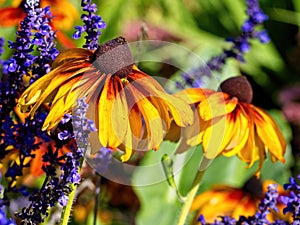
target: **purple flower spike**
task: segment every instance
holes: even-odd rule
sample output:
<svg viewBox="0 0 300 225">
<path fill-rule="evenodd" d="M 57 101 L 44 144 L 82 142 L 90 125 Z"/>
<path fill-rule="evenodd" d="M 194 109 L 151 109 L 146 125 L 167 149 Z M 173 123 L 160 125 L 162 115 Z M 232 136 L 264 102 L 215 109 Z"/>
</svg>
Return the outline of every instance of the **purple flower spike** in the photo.
<svg viewBox="0 0 300 225">
<path fill-rule="evenodd" d="M 224 49 L 222 53 L 218 56 L 213 57 L 208 61 L 206 65 L 194 68 L 187 72 L 182 74 L 182 82 L 176 83 L 177 87 L 183 88 L 186 87 L 203 87 L 206 83 L 202 81 L 204 77 L 211 77 L 211 72 L 207 71 L 215 71 L 220 72 L 225 64 L 227 59 L 232 58 L 244 63 L 245 61 L 243 55 L 251 50 L 250 40 L 257 39 L 264 44 L 269 42 L 270 38 L 265 30 L 256 31 L 256 27 L 268 19 L 268 16 L 264 14 L 260 8 L 257 0 L 247 0 L 247 10 L 246 10 L 248 17 L 245 21 L 241 27 L 241 34 L 235 38 L 230 37 L 225 40 L 232 43 L 232 47 L 229 49 Z"/>
<path fill-rule="evenodd" d="M 91 0 L 82 0 L 81 4 L 83 11 L 87 13 L 82 15 L 81 18 L 84 24 L 83 26 L 75 26 L 75 31 L 72 38 L 76 39 L 80 38 L 85 31 L 87 35 L 85 37 L 86 41 L 83 47 L 91 50 L 95 50 L 98 46 L 98 41 L 99 37 L 101 34 L 101 29 L 107 28 L 105 23 L 102 19 L 101 16 L 99 16 L 95 14 L 97 10 L 97 6 L 96 4 L 92 4 Z"/>
</svg>

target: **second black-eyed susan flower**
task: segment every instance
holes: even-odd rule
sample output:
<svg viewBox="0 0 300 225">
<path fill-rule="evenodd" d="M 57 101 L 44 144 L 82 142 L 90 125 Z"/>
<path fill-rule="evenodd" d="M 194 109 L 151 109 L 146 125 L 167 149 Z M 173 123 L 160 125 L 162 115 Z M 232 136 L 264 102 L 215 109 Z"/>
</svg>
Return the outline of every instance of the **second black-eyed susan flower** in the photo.
<svg viewBox="0 0 300 225">
<path fill-rule="evenodd" d="M 263 162 L 269 150 L 272 162 L 278 161 L 285 162 L 284 155 L 286 148 L 286 143 L 280 129 L 273 119 L 263 110 L 251 104 L 252 98 L 252 89 L 250 84 L 245 77 L 240 76 L 228 79 L 222 83 L 220 87 L 223 92 L 219 92 L 208 89 L 193 88 L 184 90 L 174 95 L 180 97 L 190 104 L 195 106 L 194 115 L 195 113 L 195 121 L 193 125 L 183 129 L 178 149 L 179 153 L 186 150 L 190 147 L 202 144 L 204 155 L 207 159 L 212 159 L 221 154 L 228 157 L 236 155 L 245 162 L 249 163 L 249 168 L 255 161 L 260 160 L 258 171 L 260 171 Z M 175 131 L 171 130 L 166 139 L 177 141 L 179 139 L 176 125 L 173 125 Z"/>
<path fill-rule="evenodd" d="M 223 216 L 229 216 L 238 220 L 241 215 L 246 217 L 255 215 L 257 211 L 259 204 L 263 198 L 266 194 L 270 186 L 276 189 L 278 188 L 278 192 L 272 196 L 277 200 L 276 207 L 281 210 L 277 212 L 273 210 L 267 212 L 266 215 L 269 221 L 274 221 L 280 219 L 288 222 L 291 218 L 291 214 L 285 215 L 283 214 L 282 210 L 284 206 L 280 200 L 279 202 L 280 196 L 288 195 L 283 189 L 283 188 L 274 181 L 270 180 L 266 180 L 262 182 L 254 176 L 245 182 L 245 184 L 240 188 L 221 184 L 213 186 L 211 189 L 204 192 L 198 195 L 194 200 L 190 211 L 197 211 L 197 215 L 196 218 L 203 215 L 208 223 L 212 223 L 216 220 Z"/>
<path fill-rule="evenodd" d="M 188 104 L 184 101 L 177 97 L 167 94 L 158 82 L 154 79 L 141 71 L 135 66 L 128 46 L 124 38 L 120 37 L 100 45 L 96 51 L 76 48 L 61 53 L 54 62 L 52 71 L 36 81 L 23 93 L 19 100 L 19 105 L 24 112 L 30 110 L 29 114 L 32 118 L 35 112 L 42 104 L 51 102 L 50 110 L 42 129 L 50 131 L 55 128 L 66 113 L 71 113 L 72 109 L 76 103 L 76 99 L 80 99 L 86 96 L 86 102 L 91 106 L 88 114 L 95 118 L 95 123 L 98 129 L 99 138 L 101 146 L 108 147 L 112 149 L 120 148 L 125 150 L 126 154 L 121 157 L 124 162 L 129 159 L 132 153 L 132 149 L 157 149 L 163 140 L 165 134 L 169 128 L 172 119 L 179 126 L 186 126 L 191 124 L 193 120 L 193 114 Z M 98 148 L 93 151 L 97 152 Z"/>
</svg>

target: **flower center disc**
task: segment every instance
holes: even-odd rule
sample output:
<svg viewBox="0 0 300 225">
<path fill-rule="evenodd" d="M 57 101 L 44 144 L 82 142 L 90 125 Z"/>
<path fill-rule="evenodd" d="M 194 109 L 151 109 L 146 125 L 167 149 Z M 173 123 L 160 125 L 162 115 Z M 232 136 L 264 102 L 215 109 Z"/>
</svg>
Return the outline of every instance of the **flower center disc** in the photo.
<svg viewBox="0 0 300 225">
<path fill-rule="evenodd" d="M 253 91 L 251 86 L 249 82 L 245 76 L 239 76 L 237 77 L 233 77 L 228 79 L 221 83 L 220 87 L 222 92 L 224 92 L 232 96 L 234 96 L 238 98 L 240 102 L 251 103 L 253 96 Z"/>
<path fill-rule="evenodd" d="M 93 60 L 96 68 L 100 70 L 100 72 L 106 74 L 110 74 L 118 76 L 122 79 L 131 73 L 133 62 L 133 58 L 130 50 L 124 37 L 118 37 L 105 43 L 100 45 L 95 52 L 93 56 Z"/>
</svg>

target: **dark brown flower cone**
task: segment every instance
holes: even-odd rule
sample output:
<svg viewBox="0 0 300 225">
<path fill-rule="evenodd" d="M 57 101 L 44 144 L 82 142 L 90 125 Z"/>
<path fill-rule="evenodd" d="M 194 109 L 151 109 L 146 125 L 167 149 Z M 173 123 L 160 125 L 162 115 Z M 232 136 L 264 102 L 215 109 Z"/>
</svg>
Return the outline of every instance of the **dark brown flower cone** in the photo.
<svg viewBox="0 0 300 225">
<path fill-rule="evenodd" d="M 252 101 L 253 95 L 253 91 L 251 85 L 245 76 L 236 76 L 238 77 L 233 77 L 226 80 L 221 83 L 220 87 L 221 91 L 226 93 L 232 96 L 234 96 L 238 98 L 240 102 L 251 103 Z"/>
<path fill-rule="evenodd" d="M 125 77 L 131 72 L 133 63 L 133 58 L 129 47 L 124 37 L 118 37 L 105 43 L 100 45 L 95 52 L 92 59 L 96 68 L 100 70 L 100 72 L 106 74 L 110 74 L 118 76 L 121 78 Z"/>
</svg>

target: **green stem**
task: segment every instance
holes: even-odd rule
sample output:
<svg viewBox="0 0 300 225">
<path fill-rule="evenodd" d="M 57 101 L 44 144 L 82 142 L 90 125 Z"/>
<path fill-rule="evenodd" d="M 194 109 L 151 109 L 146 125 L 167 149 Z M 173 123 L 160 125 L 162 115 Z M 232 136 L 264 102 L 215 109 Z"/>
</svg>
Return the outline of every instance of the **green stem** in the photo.
<svg viewBox="0 0 300 225">
<path fill-rule="evenodd" d="M 196 194 L 198 190 L 202 180 L 204 174 L 207 168 L 211 161 L 211 160 L 208 159 L 204 157 L 202 160 L 199 168 L 196 175 L 191 188 L 189 192 L 186 197 L 186 200 L 181 210 L 181 211 L 177 225 L 184 225 L 185 222 L 187 218 L 192 204 Z"/>
<path fill-rule="evenodd" d="M 71 189 L 72 187 L 72 190 L 68 197 L 68 202 L 66 206 L 65 206 L 62 214 L 62 218 L 60 222 L 60 225 L 68 225 L 68 224 L 72 209 L 72 207 L 76 194 L 76 192 L 78 185 L 76 185 L 72 184 Z M 78 170 L 78 173 L 80 173 L 81 169 L 81 165 Z M 82 165 L 82 162 L 79 164 Z"/>
<path fill-rule="evenodd" d="M 69 195 L 68 202 L 63 211 L 61 223 L 60 221 L 60 225 L 66 225 L 68 224 L 71 212 L 73 203 L 74 202 L 75 194 L 77 189 L 77 185 L 72 185 L 72 190 L 70 194 Z"/>
<path fill-rule="evenodd" d="M 194 179 L 193 185 L 191 189 L 186 197 L 186 200 L 181 211 L 179 219 L 177 225 L 184 225 L 185 222 L 190 210 L 192 203 L 200 185 L 200 183 L 204 174 L 205 171 L 199 171 L 198 169 L 195 180 Z"/>
</svg>

